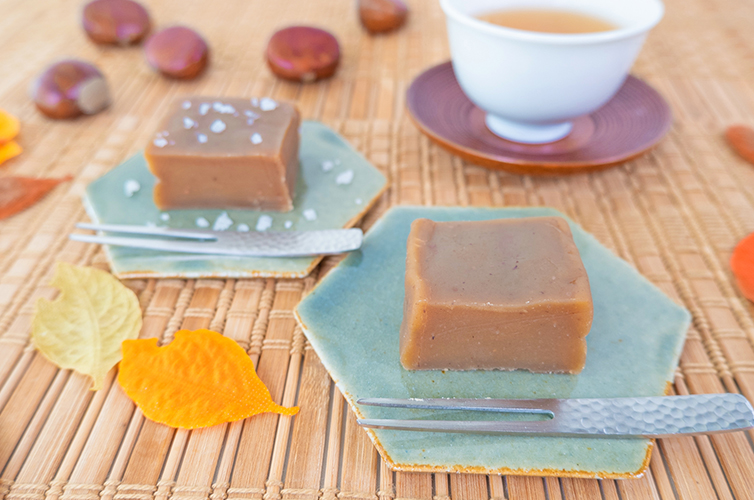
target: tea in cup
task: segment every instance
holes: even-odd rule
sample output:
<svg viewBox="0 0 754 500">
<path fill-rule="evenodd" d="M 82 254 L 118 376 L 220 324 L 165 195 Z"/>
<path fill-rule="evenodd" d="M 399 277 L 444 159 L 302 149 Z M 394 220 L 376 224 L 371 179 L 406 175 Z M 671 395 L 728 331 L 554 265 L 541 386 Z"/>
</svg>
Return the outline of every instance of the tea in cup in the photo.
<svg viewBox="0 0 754 500">
<path fill-rule="evenodd" d="M 574 118 L 594 112 L 608 102 L 620 89 L 649 32 L 662 18 L 664 7 L 659 0 L 439 0 L 446 15 L 453 69 L 461 88 L 473 103 L 486 112 L 486 125 L 494 134 L 509 140 L 525 143 L 545 143 L 555 141 L 569 135 Z"/>
</svg>

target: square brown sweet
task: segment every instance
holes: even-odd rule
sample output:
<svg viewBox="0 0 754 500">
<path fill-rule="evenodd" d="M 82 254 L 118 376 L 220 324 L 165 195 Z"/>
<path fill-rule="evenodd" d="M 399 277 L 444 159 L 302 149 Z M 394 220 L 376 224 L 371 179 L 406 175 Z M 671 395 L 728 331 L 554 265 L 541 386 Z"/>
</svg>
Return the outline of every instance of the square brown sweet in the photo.
<svg viewBox="0 0 754 500">
<path fill-rule="evenodd" d="M 154 202 L 159 209 L 211 208 L 233 208 L 284 211 L 291 210 L 298 170 L 299 126 L 300 120 L 298 110 L 292 105 L 267 98 L 259 99 L 192 97 L 175 100 L 169 115 L 160 126 L 144 152 L 150 169 L 158 180 L 154 190 Z"/>
<path fill-rule="evenodd" d="M 583 368 L 586 358 L 586 336 L 591 328 L 593 308 L 588 278 L 567 222 L 559 217 L 537 217 L 531 218 L 452 222 L 436 222 L 420 218 L 413 222 L 407 244 L 404 314 L 400 335 L 400 354 L 402 366 L 411 370 L 446 369 L 453 370 L 498 369 L 506 370 L 521 369 L 537 372 L 579 373 Z"/>
</svg>

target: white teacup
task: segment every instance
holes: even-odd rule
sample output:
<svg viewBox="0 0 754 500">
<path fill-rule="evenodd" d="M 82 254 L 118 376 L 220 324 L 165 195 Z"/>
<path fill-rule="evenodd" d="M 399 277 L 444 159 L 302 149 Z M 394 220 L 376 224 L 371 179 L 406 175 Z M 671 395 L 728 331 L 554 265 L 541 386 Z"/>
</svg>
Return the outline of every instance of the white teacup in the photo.
<svg viewBox="0 0 754 500">
<path fill-rule="evenodd" d="M 477 106 L 487 112 L 486 122 L 489 129 L 503 138 L 524 143 L 548 143 L 565 137 L 571 131 L 571 120 L 597 110 L 611 99 L 621 87 L 648 33 L 662 18 L 664 8 L 661 0 L 439 0 L 447 19 L 447 26 L 454 71 L 462 90 Z M 582 34 L 559 34 L 522 31 L 491 24 L 474 18 L 481 14 L 506 9 L 558 9 L 587 14 L 617 25 L 617 30 Z"/>
</svg>

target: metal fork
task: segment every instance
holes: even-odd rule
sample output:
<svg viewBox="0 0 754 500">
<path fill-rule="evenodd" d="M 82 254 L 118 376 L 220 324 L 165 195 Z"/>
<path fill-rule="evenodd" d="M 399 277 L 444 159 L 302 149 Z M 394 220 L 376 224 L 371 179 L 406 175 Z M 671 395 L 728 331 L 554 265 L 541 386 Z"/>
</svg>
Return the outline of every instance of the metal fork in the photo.
<svg viewBox="0 0 754 500">
<path fill-rule="evenodd" d="M 754 410 L 746 398 L 738 394 L 706 394 L 702 395 L 654 397 L 580 399 L 406 399 L 370 398 L 357 400 L 358 404 L 375 406 L 432 410 L 465 410 L 491 412 L 540 414 L 551 418 L 538 421 L 464 421 L 420 420 L 358 419 L 359 425 L 370 428 L 435 432 L 450 432 L 496 434 L 521 434 L 555 436 L 624 438 L 655 438 L 728 432 L 754 428 Z"/>
<path fill-rule="evenodd" d="M 101 235 L 70 234 L 70 239 L 83 242 L 140 248 L 173 252 L 206 254 L 263 257 L 296 257 L 335 254 L 351 251 L 360 248 L 363 238 L 362 229 L 336 229 L 330 230 L 270 232 L 252 231 L 248 232 L 183 229 L 126 225 L 79 223 L 77 228 L 113 233 L 131 234 L 151 236 L 147 238 Z"/>
</svg>

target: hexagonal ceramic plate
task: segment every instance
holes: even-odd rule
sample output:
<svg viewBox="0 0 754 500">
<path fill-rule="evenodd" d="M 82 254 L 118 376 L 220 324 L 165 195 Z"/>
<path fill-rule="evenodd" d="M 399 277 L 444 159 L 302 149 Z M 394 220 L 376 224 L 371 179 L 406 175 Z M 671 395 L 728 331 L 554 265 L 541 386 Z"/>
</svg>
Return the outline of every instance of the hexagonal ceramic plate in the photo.
<svg viewBox="0 0 754 500">
<path fill-rule="evenodd" d="M 227 230 L 237 230 L 243 223 L 253 232 L 262 216 L 271 217 L 270 231 L 330 229 L 353 226 L 387 187 L 386 178 L 339 135 L 321 123 L 304 121 L 301 132 L 300 162 L 301 168 L 294 199 L 294 210 L 286 213 L 249 210 L 226 210 L 233 223 Z M 143 155 L 139 153 L 89 185 L 84 200 L 88 212 L 93 221 L 101 223 L 146 225 L 151 224 L 176 228 L 197 228 L 197 219 L 202 218 L 208 222 L 210 230 L 224 210 L 175 210 L 160 212 L 154 204 L 152 195 L 155 179 L 149 170 Z M 264 258 L 197 255 L 121 247 L 106 247 L 112 270 L 119 278 L 160 277 L 198 278 L 203 277 L 305 277 L 322 257 L 284 258 Z M 125 189 L 135 181 L 140 189 L 129 196 Z"/>
<path fill-rule="evenodd" d="M 357 415 L 364 418 L 433 418 L 454 420 L 468 418 L 512 418 L 465 412 L 433 412 L 360 406 L 354 403 L 360 397 L 420 398 L 425 397 L 496 398 L 572 398 L 656 396 L 665 394 L 670 385 L 690 320 L 690 314 L 573 222 L 569 221 L 589 277 L 594 301 L 594 322 L 587 339 L 588 350 L 586 368 L 578 375 L 537 374 L 521 371 L 407 371 L 400 366 L 398 342 L 404 296 L 405 245 L 412 221 L 421 216 L 439 221 L 478 220 L 563 214 L 549 208 L 481 208 L 397 207 L 390 210 L 368 233 L 361 250 L 348 256 L 297 306 L 297 317 L 318 355 Z M 619 439 L 473 435 L 413 432 L 369 429 L 367 433 L 389 465 L 397 470 L 435 472 L 441 471 L 619 478 L 640 476 L 648 464 L 652 442 L 646 439 Z"/>
</svg>

